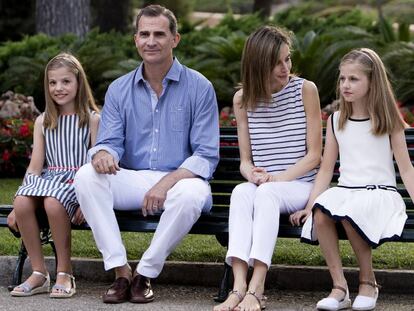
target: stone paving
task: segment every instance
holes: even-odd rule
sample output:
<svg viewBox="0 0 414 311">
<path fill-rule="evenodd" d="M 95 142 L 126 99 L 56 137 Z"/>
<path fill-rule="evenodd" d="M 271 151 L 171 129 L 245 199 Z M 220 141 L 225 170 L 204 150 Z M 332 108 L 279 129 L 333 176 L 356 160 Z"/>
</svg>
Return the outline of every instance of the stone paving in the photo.
<svg viewBox="0 0 414 311">
<path fill-rule="evenodd" d="M 144 305 L 138 305 L 130 303 L 126 303 L 115 305 L 109 305 L 101 303 L 101 296 L 109 284 L 97 284 L 83 281 L 78 283 L 78 293 L 71 299 L 61 300 L 51 299 L 45 294 L 22 298 L 18 297 L 10 297 L 8 290 L 4 287 L 0 287 L 0 310 L 4 311 L 47 310 L 145 310 L 149 310 L 153 311 L 162 310 L 180 311 L 191 310 L 212 310 L 215 303 L 212 298 L 216 292 L 216 288 L 196 286 L 191 287 L 187 286 L 179 286 L 154 284 L 154 291 L 157 299 L 152 303 Z M 315 302 L 326 294 L 325 292 L 284 291 L 270 290 L 266 292 L 268 298 L 266 310 L 285 311 L 302 311 L 315 310 Z M 414 298 L 412 295 L 380 294 L 376 310 L 409 311 L 414 311 Z M 353 294 L 350 298 L 354 298 Z"/>
</svg>

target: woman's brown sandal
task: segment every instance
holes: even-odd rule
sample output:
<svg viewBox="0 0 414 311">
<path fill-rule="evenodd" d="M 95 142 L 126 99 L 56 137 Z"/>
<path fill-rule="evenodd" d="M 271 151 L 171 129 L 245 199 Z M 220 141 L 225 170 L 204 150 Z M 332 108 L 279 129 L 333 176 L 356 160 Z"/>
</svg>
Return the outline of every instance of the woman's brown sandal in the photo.
<svg viewBox="0 0 414 311">
<path fill-rule="evenodd" d="M 240 303 L 243 299 L 245 295 L 241 294 L 238 290 L 231 290 L 228 295 L 227 297 L 229 297 L 231 295 L 236 295 L 238 297 L 239 301 L 238 303 Z"/>
<path fill-rule="evenodd" d="M 214 310 L 234 310 L 235 307 L 244 299 L 245 295 L 245 294 L 240 293 L 240 291 L 236 290 L 232 290 L 228 293 L 226 301 L 232 295 L 233 295 L 237 296 L 238 300 L 236 304 L 233 306 L 226 305 L 225 309 L 223 306 L 224 304 L 225 306 L 225 302 L 215 307 L 214 306 Z"/>
<path fill-rule="evenodd" d="M 250 291 L 248 291 L 247 290 L 246 295 L 251 295 L 256 298 L 257 301 L 259 305 L 261 310 L 264 310 L 266 307 L 265 302 L 266 304 L 267 297 L 263 295 L 259 296 L 254 292 Z"/>
</svg>

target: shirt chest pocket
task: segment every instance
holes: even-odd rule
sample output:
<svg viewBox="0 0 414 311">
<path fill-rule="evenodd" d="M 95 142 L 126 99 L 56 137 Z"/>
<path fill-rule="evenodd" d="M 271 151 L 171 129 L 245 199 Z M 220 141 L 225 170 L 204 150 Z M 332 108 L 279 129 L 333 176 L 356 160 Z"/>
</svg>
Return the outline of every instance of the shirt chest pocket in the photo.
<svg viewBox="0 0 414 311">
<path fill-rule="evenodd" d="M 188 107 L 185 106 L 181 104 L 179 105 L 175 105 L 170 108 L 170 113 L 171 127 L 173 131 L 179 132 L 183 132 L 188 126 L 190 122 L 190 118 L 189 111 Z"/>
</svg>

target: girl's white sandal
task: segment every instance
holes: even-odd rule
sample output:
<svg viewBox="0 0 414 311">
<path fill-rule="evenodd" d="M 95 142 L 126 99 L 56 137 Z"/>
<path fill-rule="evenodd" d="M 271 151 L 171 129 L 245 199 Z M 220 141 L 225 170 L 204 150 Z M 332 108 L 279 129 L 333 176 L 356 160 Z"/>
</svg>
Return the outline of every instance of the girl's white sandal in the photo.
<svg viewBox="0 0 414 311">
<path fill-rule="evenodd" d="M 41 272 L 37 271 L 33 271 L 32 274 L 43 276 L 45 279 L 44 283 L 42 285 L 35 287 L 30 286 L 26 281 L 23 283 L 17 286 L 10 292 L 11 296 L 19 297 L 23 297 L 30 296 L 37 294 L 45 293 L 49 292 L 50 288 L 50 277 L 48 273 L 45 274 Z M 17 289 L 22 289 L 22 291 L 16 290 Z"/>
<path fill-rule="evenodd" d="M 375 288 L 375 292 L 374 297 L 371 297 L 359 295 L 356 297 L 352 306 L 352 309 L 360 311 L 361 310 L 371 310 L 375 309 L 376 305 L 376 302 L 378 298 L 380 285 L 379 286 L 376 282 L 366 281 L 360 281 L 360 284 L 364 284 L 369 285 Z"/>
<path fill-rule="evenodd" d="M 349 297 L 349 290 L 337 285 L 332 286 L 334 289 L 338 289 L 344 292 L 345 295 L 343 299 L 339 301 L 336 299 L 332 297 L 328 297 L 323 299 L 319 301 L 318 302 L 316 306 L 317 310 L 322 310 L 335 311 L 345 309 L 347 309 L 351 307 L 351 301 Z"/>
<path fill-rule="evenodd" d="M 73 296 L 76 292 L 76 288 L 75 279 L 73 275 L 63 272 L 58 272 L 57 275 L 66 276 L 70 278 L 71 282 L 71 287 L 67 288 L 62 285 L 59 284 L 55 284 L 52 288 L 52 292 L 50 294 L 50 298 L 69 298 Z M 55 293 L 54 290 L 58 290 Z"/>
</svg>

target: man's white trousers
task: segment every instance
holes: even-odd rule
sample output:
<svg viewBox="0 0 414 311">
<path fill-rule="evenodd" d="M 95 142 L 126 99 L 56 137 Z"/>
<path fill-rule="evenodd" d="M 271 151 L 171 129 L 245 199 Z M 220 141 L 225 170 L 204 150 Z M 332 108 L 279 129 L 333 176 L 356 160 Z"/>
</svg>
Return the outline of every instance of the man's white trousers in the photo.
<svg viewBox="0 0 414 311">
<path fill-rule="evenodd" d="M 114 210 L 137 210 L 141 208 L 145 194 L 168 172 L 152 171 L 138 171 L 122 169 L 115 175 L 98 174 L 90 163 L 81 167 L 75 177 L 74 184 L 80 207 L 88 224 L 91 228 L 98 248 L 103 256 L 105 270 L 125 265 L 127 261 L 126 251 L 122 241 Z M 153 279 L 159 275 L 168 256 L 190 230 L 202 212 L 207 212 L 211 207 L 211 191 L 209 183 L 199 178 L 190 178 L 180 180 L 168 191 L 162 215 L 150 245 L 142 257 L 137 268 L 139 274 Z"/>
</svg>

